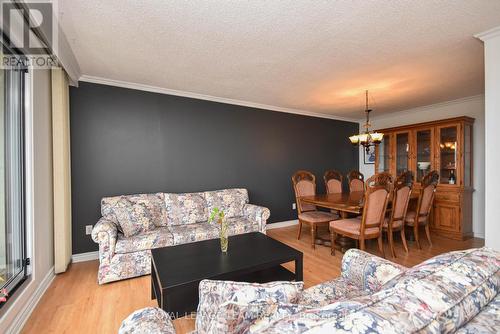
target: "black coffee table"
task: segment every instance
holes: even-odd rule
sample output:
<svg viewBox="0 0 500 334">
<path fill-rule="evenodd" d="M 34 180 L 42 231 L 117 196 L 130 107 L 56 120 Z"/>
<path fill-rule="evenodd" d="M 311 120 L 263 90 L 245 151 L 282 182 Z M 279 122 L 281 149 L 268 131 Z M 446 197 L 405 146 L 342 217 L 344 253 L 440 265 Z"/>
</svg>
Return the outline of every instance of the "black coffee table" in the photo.
<svg viewBox="0 0 500 334">
<path fill-rule="evenodd" d="M 226 280 L 261 283 L 280 280 L 291 281 L 303 281 L 303 254 L 299 251 L 261 233 L 253 232 L 229 237 L 229 247 L 226 255 L 221 252 L 219 239 L 208 240 L 187 244 L 156 249 L 152 249 L 152 299 L 157 299 L 159 306 L 174 318 L 184 316 L 196 310 L 198 302 L 198 286 L 200 281 L 204 279 Z M 295 260 L 295 274 L 280 265 Z"/>
</svg>

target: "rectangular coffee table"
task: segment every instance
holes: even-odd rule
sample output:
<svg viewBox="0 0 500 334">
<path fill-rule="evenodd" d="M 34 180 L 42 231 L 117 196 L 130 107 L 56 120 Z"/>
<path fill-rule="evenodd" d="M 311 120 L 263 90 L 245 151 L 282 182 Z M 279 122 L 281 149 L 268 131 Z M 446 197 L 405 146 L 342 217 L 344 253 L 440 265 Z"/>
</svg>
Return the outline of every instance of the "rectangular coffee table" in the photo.
<svg viewBox="0 0 500 334">
<path fill-rule="evenodd" d="M 282 280 L 289 281 L 293 280 L 298 281 L 303 281 L 303 254 L 299 251 L 265 235 L 259 232 L 253 232 L 229 237 L 229 245 L 227 255 L 221 252 L 219 239 L 209 240 L 152 250 L 152 271 L 151 275 L 152 287 L 152 299 L 157 299 L 159 306 L 174 318 L 189 314 L 197 309 L 198 299 L 198 286 L 200 281 L 204 279 L 227 280 L 260 283 Z M 281 264 L 295 260 L 295 269 L 294 273 L 281 266 Z"/>
</svg>

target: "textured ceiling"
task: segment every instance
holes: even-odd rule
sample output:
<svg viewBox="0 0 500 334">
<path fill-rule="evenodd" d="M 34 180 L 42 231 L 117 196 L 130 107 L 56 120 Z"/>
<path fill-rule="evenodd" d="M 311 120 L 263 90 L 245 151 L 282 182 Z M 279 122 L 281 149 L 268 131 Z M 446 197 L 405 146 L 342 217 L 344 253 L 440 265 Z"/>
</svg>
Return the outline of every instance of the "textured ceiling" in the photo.
<svg viewBox="0 0 500 334">
<path fill-rule="evenodd" d="M 84 75 L 93 76 L 251 102 L 353 118 L 363 118 L 363 91 L 368 88 L 372 94 L 376 115 L 483 93 L 483 47 L 481 42 L 473 38 L 474 34 L 500 25 L 500 0 L 456 0 L 300 1 L 197 1 L 72 0 L 59 2 L 61 24 L 72 46 Z"/>
</svg>

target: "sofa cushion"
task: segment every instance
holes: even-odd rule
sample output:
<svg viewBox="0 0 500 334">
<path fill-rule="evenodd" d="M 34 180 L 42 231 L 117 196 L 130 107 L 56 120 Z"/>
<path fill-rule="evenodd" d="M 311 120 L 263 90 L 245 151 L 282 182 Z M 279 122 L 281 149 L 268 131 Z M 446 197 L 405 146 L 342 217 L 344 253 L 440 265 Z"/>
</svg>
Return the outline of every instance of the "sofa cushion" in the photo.
<svg viewBox="0 0 500 334">
<path fill-rule="evenodd" d="M 369 294 L 368 292 L 359 288 L 348 280 L 341 277 L 339 278 L 316 285 L 304 290 L 299 299 L 298 304 L 314 307 L 320 307 L 342 300 L 349 299 Z"/>
<path fill-rule="evenodd" d="M 115 248 L 115 253 L 120 254 L 128 253 L 145 250 L 149 250 L 155 248 L 164 247 L 173 245 L 173 236 L 171 232 L 166 227 L 162 227 L 133 236 L 127 238 L 123 234 L 119 234 L 117 240 Z"/>
<path fill-rule="evenodd" d="M 279 320 L 302 311 L 309 308 L 307 306 L 296 304 L 289 304 L 270 302 L 253 302 L 245 303 L 228 301 L 220 305 L 214 320 L 210 324 L 208 332 L 212 334 L 224 334 L 249 333 L 261 330 L 265 328 L 275 321 Z"/>
<path fill-rule="evenodd" d="M 303 288 L 303 282 L 274 282 L 262 284 L 239 282 L 207 280 L 202 280 L 199 285 L 199 301 L 196 320 L 196 328 L 197 334 L 212 333 L 211 328 L 212 324 L 216 319 L 218 312 L 222 304 L 227 302 L 231 302 L 239 304 L 262 303 L 283 303 L 285 304 L 296 303 Z"/>
<path fill-rule="evenodd" d="M 156 194 L 143 194 L 129 195 L 110 197 L 106 197 L 101 200 L 101 212 L 104 217 L 109 217 L 119 225 L 119 229 L 127 237 L 131 236 L 154 229 L 159 222 L 165 220 L 164 198 L 161 192 Z"/>
<path fill-rule="evenodd" d="M 228 226 L 228 235 L 235 235 L 247 233 L 252 232 L 258 232 L 259 230 L 259 223 L 255 221 L 251 221 L 248 219 L 244 217 L 231 217 L 233 218 L 228 218 L 226 219 Z"/>
<path fill-rule="evenodd" d="M 462 327 L 455 333 L 459 334 L 467 334 L 490 333 L 498 333 L 500 330 L 500 294 L 497 295 L 493 301 L 492 301 L 485 307 L 471 320 Z"/>
<path fill-rule="evenodd" d="M 165 201 L 166 221 L 161 222 L 163 226 L 170 225 L 178 225 L 191 224 L 206 221 L 208 213 L 204 193 L 187 193 L 181 194 L 165 193 L 164 196 Z"/>
<path fill-rule="evenodd" d="M 225 217 L 228 218 L 234 217 L 243 216 L 243 206 L 249 202 L 247 189 L 227 189 L 215 191 L 211 191 L 205 192 L 205 198 L 207 202 L 208 212 L 209 216 L 214 208 L 218 208 L 224 211 Z M 208 221 L 208 215 L 207 218 Z"/>
<path fill-rule="evenodd" d="M 415 271 L 406 274 L 391 288 L 382 290 L 374 294 L 353 299 L 349 301 L 335 303 L 313 310 L 294 315 L 285 320 L 279 321 L 261 333 L 274 333 L 335 332 L 346 332 L 369 333 L 377 332 L 410 333 L 418 332 L 431 333 L 453 332 L 475 317 L 479 312 L 495 298 L 500 290 L 500 253 L 486 248 L 463 251 L 440 256 L 438 260 L 434 259 L 423 265 L 423 273 L 414 267 Z"/>
<path fill-rule="evenodd" d="M 219 237 L 219 230 L 218 226 L 206 222 L 192 224 L 168 226 L 168 228 L 171 233 L 173 237 L 173 241 L 174 245 L 176 245 L 188 243 L 205 240 L 217 238 Z"/>
</svg>

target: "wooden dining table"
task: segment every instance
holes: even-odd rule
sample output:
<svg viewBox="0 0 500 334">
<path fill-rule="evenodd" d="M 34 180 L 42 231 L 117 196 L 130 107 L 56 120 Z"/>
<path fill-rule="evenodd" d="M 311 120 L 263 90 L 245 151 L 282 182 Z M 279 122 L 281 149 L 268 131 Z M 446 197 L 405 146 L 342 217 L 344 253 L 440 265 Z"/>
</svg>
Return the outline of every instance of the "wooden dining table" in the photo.
<svg viewBox="0 0 500 334">
<path fill-rule="evenodd" d="M 362 214 L 364 205 L 364 192 L 360 191 L 355 192 L 346 192 L 334 194 L 321 194 L 309 196 L 303 196 L 298 199 L 302 202 L 320 207 L 338 211 L 342 219 L 349 218 L 349 216 Z M 336 240 L 336 244 L 338 244 L 341 251 L 343 252 L 354 245 L 354 240 L 339 235 Z M 326 245 L 330 245 L 330 241 L 329 236 L 327 237 L 319 235 L 317 243 Z M 410 201 L 418 199 L 419 191 L 412 191 L 410 197 Z M 388 206 L 390 207 L 392 199 L 390 197 Z"/>
</svg>

